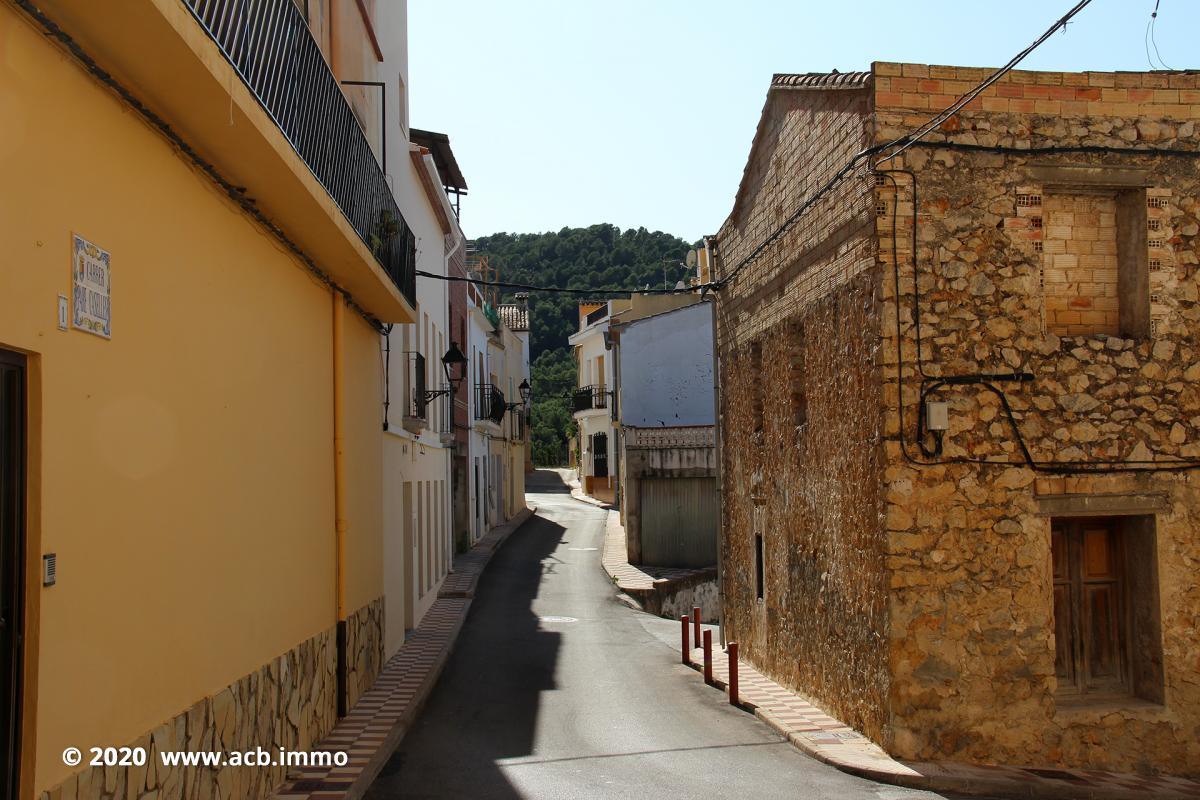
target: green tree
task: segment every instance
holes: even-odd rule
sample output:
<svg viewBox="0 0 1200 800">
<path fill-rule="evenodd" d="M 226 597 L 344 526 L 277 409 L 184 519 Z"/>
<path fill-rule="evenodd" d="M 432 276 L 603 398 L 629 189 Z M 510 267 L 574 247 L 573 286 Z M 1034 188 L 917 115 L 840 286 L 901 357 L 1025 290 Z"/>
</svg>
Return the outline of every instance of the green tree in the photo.
<svg viewBox="0 0 1200 800">
<path fill-rule="evenodd" d="M 494 266 L 500 266 L 500 280 L 525 284 L 596 290 L 595 299 L 606 299 L 615 296 L 611 290 L 638 288 L 668 288 L 689 275 L 682 263 L 690 246 L 686 241 L 666 233 L 638 228 L 623 231 L 609 223 L 580 228 L 565 228 L 556 232 L 518 234 L 498 233 L 475 240 L 476 251 L 489 255 Z M 544 292 L 530 294 L 530 312 L 533 401 L 531 425 L 532 456 L 537 465 L 559 465 L 566 462 L 566 441 L 575 431 L 569 396 L 575 385 L 576 367 L 566 339 L 578 328 L 578 304 L 589 296 Z M 504 293 L 503 302 L 512 302 L 512 291 Z"/>
</svg>

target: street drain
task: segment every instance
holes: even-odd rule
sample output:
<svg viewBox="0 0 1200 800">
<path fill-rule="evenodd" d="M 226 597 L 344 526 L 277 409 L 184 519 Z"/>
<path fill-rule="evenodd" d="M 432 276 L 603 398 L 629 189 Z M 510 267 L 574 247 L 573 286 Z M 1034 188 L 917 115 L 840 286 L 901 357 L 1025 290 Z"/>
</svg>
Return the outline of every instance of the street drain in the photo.
<svg viewBox="0 0 1200 800">
<path fill-rule="evenodd" d="M 538 621 L 546 623 L 573 623 L 579 620 L 576 618 L 565 616 L 540 616 Z"/>
</svg>

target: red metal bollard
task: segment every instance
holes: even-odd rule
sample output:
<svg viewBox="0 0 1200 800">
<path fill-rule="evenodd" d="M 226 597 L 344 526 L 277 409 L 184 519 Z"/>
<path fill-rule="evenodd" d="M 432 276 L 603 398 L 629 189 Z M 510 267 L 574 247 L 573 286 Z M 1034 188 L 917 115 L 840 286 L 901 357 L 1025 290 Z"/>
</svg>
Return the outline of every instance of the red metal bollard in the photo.
<svg viewBox="0 0 1200 800">
<path fill-rule="evenodd" d="M 681 622 L 682 636 L 681 640 L 682 650 L 682 663 L 686 665 L 690 665 L 689 624 L 690 620 L 687 614 L 681 616 Z"/>
<path fill-rule="evenodd" d="M 712 672 L 712 630 L 705 630 L 703 633 L 703 648 L 704 670 L 704 677 L 705 683 L 710 685 L 713 683 Z"/>
<path fill-rule="evenodd" d="M 693 635 L 693 641 L 697 647 L 699 647 L 702 639 L 701 634 L 701 611 L 700 607 L 693 607 L 692 614 L 693 626 L 694 630 Z"/>
<path fill-rule="evenodd" d="M 729 701 L 731 705 L 738 705 L 738 663 L 737 659 L 738 651 L 738 646 L 736 642 L 729 642 L 727 647 L 728 659 L 728 676 L 729 674 L 728 687 Z"/>
</svg>

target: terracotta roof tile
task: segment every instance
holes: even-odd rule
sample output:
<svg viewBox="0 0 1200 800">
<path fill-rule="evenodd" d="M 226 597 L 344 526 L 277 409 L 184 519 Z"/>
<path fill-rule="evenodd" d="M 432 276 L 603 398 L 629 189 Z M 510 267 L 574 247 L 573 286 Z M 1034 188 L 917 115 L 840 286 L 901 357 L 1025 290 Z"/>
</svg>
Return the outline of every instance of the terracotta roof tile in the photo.
<svg viewBox="0 0 1200 800">
<path fill-rule="evenodd" d="M 520 305 L 510 304 L 504 304 L 499 306 L 499 312 L 500 318 L 504 326 L 515 332 L 525 331 L 529 331 L 528 311 L 526 307 Z"/>
<path fill-rule="evenodd" d="M 864 88 L 871 77 L 871 72 L 853 72 L 810 73 L 792 74 L 777 74 L 773 75 L 771 86 L 776 87 L 807 88 L 819 89 Z"/>
</svg>

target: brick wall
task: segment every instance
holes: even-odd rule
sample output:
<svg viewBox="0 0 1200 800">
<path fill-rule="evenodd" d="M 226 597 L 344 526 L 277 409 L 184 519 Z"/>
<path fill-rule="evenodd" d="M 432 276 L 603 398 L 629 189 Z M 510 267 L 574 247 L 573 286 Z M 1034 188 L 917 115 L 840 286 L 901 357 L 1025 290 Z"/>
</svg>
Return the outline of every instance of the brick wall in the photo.
<svg viewBox="0 0 1200 800">
<path fill-rule="evenodd" d="M 1112 193 L 1084 194 L 1053 192 L 1045 195 L 1043 202 L 1043 285 L 1046 328 L 1053 333 L 1066 335 L 1100 333 L 1119 336 L 1116 198 Z"/>
</svg>

